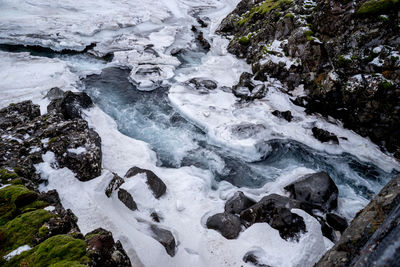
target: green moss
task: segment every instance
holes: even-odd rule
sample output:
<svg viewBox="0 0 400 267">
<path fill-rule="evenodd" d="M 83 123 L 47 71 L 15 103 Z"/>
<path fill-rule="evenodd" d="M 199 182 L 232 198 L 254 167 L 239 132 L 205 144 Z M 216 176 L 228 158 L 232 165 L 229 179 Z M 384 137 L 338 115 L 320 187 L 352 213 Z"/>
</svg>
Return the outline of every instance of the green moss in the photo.
<svg viewBox="0 0 400 267">
<path fill-rule="evenodd" d="M 399 3 L 399 0 L 369 0 L 361 5 L 361 6 L 356 12 L 356 14 L 362 15 L 377 14 L 383 13 L 390 10 L 391 9 Z"/>
<path fill-rule="evenodd" d="M 41 209 L 22 214 L 7 223 L 1 227 L 1 231 L 5 237 L 5 242 L 1 245 L 0 250 L 0 255 L 5 255 L 9 252 L 23 245 L 33 245 L 35 237 L 38 232 L 40 227 L 49 219 L 53 216 L 46 210 Z"/>
<path fill-rule="evenodd" d="M 37 200 L 25 206 L 21 209 L 21 213 L 23 213 L 39 209 L 41 209 L 49 205 L 50 204 L 45 201 Z"/>
<path fill-rule="evenodd" d="M 48 144 L 50 144 L 56 142 L 61 138 L 57 137 L 54 137 L 50 139 L 49 138 Z"/>
<path fill-rule="evenodd" d="M 42 238 L 48 235 L 49 233 L 49 228 L 47 226 L 43 226 L 39 228 L 38 235 L 41 239 Z"/>
<path fill-rule="evenodd" d="M 243 37 L 240 37 L 238 41 L 239 43 L 240 44 L 245 46 L 249 45 L 250 41 L 250 38 L 246 36 L 241 36 Z"/>
<path fill-rule="evenodd" d="M 389 81 L 385 81 L 381 83 L 380 86 L 383 90 L 390 90 L 394 89 L 394 85 L 390 82 Z"/>
<path fill-rule="evenodd" d="M 283 5 L 288 4 L 290 4 L 294 1 L 290 0 L 266 0 L 259 5 L 254 6 L 249 12 L 244 14 L 240 20 L 239 18 L 238 25 L 241 26 L 245 24 L 250 20 L 252 19 L 255 14 L 259 14 L 263 15 L 264 14 L 269 13 L 273 10 L 275 10 L 280 9 Z"/>
<path fill-rule="evenodd" d="M 310 30 L 308 30 L 304 32 L 305 36 L 307 41 L 311 41 L 313 40 L 313 36 L 314 32 Z"/>
<path fill-rule="evenodd" d="M 342 55 L 340 55 L 337 60 L 337 65 L 340 67 L 345 67 L 349 65 L 352 61 L 351 59 L 347 58 Z"/>
<path fill-rule="evenodd" d="M 10 180 L 13 179 L 17 178 L 19 176 L 16 173 L 9 171 L 5 169 L 0 169 L 0 179 L 2 183 L 5 183 Z"/>
<path fill-rule="evenodd" d="M 10 185 L 0 189 L 0 226 L 3 225 L 17 215 L 17 209 L 15 204 L 15 200 L 16 200 L 18 196 L 29 193 L 33 193 L 34 192 L 21 185 Z"/>
<path fill-rule="evenodd" d="M 84 264 L 88 263 L 89 259 L 86 253 L 87 246 L 85 241 L 79 239 L 75 239 L 68 235 L 56 235 L 44 241 L 29 251 L 27 251 L 13 258 L 5 264 L 5 267 L 12 266 L 18 266 L 24 264 L 27 266 L 37 267 L 46 266 L 56 267 L 85 266 Z"/>
<path fill-rule="evenodd" d="M 290 12 L 284 15 L 286 16 L 283 17 L 288 18 L 294 18 L 294 14 Z"/>
</svg>

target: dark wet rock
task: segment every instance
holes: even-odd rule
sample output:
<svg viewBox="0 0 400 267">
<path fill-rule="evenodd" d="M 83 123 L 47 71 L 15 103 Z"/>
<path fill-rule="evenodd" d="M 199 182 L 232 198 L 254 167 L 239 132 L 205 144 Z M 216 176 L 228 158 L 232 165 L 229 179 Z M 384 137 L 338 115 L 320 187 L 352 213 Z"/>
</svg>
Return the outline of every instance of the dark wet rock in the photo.
<svg viewBox="0 0 400 267">
<path fill-rule="evenodd" d="M 334 229 L 338 231 L 343 232 L 348 226 L 347 220 L 344 218 L 336 214 L 332 213 L 327 213 L 326 216 L 326 220 L 329 225 Z"/>
<path fill-rule="evenodd" d="M 309 174 L 302 177 L 297 181 L 285 187 L 285 190 L 290 191 L 291 197 L 303 203 L 306 203 L 315 208 L 317 208 L 323 211 L 329 211 L 337 208 L 338 189 L 336 185 L 332 179 L 327 173 L 323 172 L 317 172 L 319 173 Z"/>
<path fill-rule="evenodd" d="M 112 193 L 118 189 L 124 182 L 124 180 L 116 174 L 114 172 L 114 175 L 112 179 L 107 187 L 105 191 L 105 193 L 107 197 L 111 197 Z"/>
<path fill-rule="evenodd" d="M 225 204 L 225 212 L 235 214 L 240 214 L 240 212 L 248 208 L 256 203 L 255 201 L 251 199 L 244 195 L 244 193 L 240 191 L 237 191 Z"/>
<path fill-rule="evenodd" d="M 260 248 L 247 252 L 243 257 L 243 261 L 247 263 L 250 263 L 255 266 L 262 267 L 272 267 L 268 265 L 261 262 L 260 256 L 265 256 L 265 251 L 264 251 Z"/>
<path fill-rule="evenodd" d="M 81 109 L 92 107 L 93 103 L 90 97 L 86 93 L 82 92 L 76 93 L 70 91 L 66 91 L 61 99 L 56 99 L 51 102 L 47 108 L 48 112 L 57 112 L 63 114 L 65 119 L 70 119 L 81 118 Z"/>
<path fill-rule="evenodd" d="M 396 236 L 399 232 L 398 226 L 400 222 L 400 175 L 397 175 L 372 199 L 366 207 L 358 213 L 346 229 L 342 234 L 339 240 L 319 261 L 316 265 L 317 267 L 328 266 L 397 266 L 392 263 L 398 263 L 398 248 L 392 245 L 398 243 Z M 374 262 L 380 265 L 373 265 Z"/>
<path fill-rule="evenodd" d="M 173 235 L 169 230 L 163 229 L 159 227 L 156 225 L 151 225 L 150 228 L 151 229 L 153 238 L 155 239 L 165 247 L 167 254 L 171 256 L 172 257 L 175 255 L 176 251 L 176 243 L 175 239 Z"/>
<path fill-rule="evenodd" d="M 133 198 L 131 194 L 125 190 L 121 188 L 119 188 L 118 192 L 118 196 L 119 200 L 125 204 L 125 206 L 134 211 L 135 210 L 137 209 L 137 205 Z"/>
<path fill-rule="evenodd" d="M 152 212 L 150 215 L 153 220 L 154 221 L 159 223 L 160 222 L 162 218 L 160 216 L 157 212 Z"/>
<path fill-rule="evenodd" d="M 105 266 L 109 267 L 114 266 L 131 266 L 130 260 L 119 241 L 115 242 L 111 232 L 101 228 L 95 230 L 86 234 L 85 239 L 88 245 L 88 254 L 91 261 L 89 266 Z"/>
<path fill-rule="evenodd" d="M 207 228 L 216 230 L 221 233 L 221 235 L 228 239 L 236 239 L 239 234 L 241 230 L 241 222 L 239 217 L 235 215 L 230 213 L 225 212 L 223 213 L 219 213 L 212 216 L 208 218 L 206 224 Z"/>
<path fill-rule="evenodd" d="M 335 243 L 337 241 L 337 237 L 334 230 L 327 224 L 325 220 L 321 219 L 317 220 L 319 221 L 321 225 L 321 229 L 323 236 L 327 237 L 330 240 Z"/>
<path fill-rule="evenodd" d="M 293 117 L 290 111 L 289 110 L 285 111 L 280 111 L 276 110 L 272 112 L 273 115 L 279 118 L 282 118 L 288 121 L 288 123 L 289 121 L 290 123 L 293 118 Z"/>
<path fill-rule="evenodd" d="M 47 98 L 51 100 L 60 99 L 64 96 L 64 91 L 57 87 L 54 87 L 52 88 L 47 92 L 46 97 Z"/>
<path fill-rule="evenodd" d="M 251 100 L 263 98 L 266 94 L 268 90 L 267 90 L 266 86 L 262 83 L 253 79 L 253 75 L 250 73 L 245 72 L 241 74 L 238 84 L 237 84 L 232 87 L 232 93 L 237 97 L 242 98 L 240 99 L 251 101 Z"/>
<path fill-rule="evenodd" d="M 129 178 L 134 176 L 140 173 L 145 173 L 147 178 L 146 182 L 156 199 L 162 196 L 166 191 L 166 186 L 162 180 L 150 170 L 142 169 L 137 167 L 133 167 L 129 169 L 125 175 L 125 178 Z"/>
<path fill-rule="evenodd" d="M 336 135 L 325 130 L 315 127 L 313 127 L 312 130 L 313 136 L 320 141 L 324 143 L 325 142 L 330 142 L 334 144 L 339 144 L 339 141 Z"/>
<path fill-rule="evenodd" d="M 270 226 L 279 231 L 280 235 L 283 239 L 293 239 L 298 240 L 300 234 L 306 232 L 306 227 L 302 217 L 290 211 L 293 208 L 301 208 L 301 203 L 283 196 L 272 194 L 262 198 L 261 200 L 252 206 L 240 213 L 240 218 L 247 223 L 244 224 L 248 227 L 255 223 L 264 222 L 270 224 Z"/>
<path fill-rule="evenodd" d="M 202 78 L 193 78 L 189 80 L 189 84 L 193 84 L 194 85 L 196 89 L 205 89 L 212 90 L 217 88 L 217 84 L 215 81 L 209 80 Z"/>
</svg>

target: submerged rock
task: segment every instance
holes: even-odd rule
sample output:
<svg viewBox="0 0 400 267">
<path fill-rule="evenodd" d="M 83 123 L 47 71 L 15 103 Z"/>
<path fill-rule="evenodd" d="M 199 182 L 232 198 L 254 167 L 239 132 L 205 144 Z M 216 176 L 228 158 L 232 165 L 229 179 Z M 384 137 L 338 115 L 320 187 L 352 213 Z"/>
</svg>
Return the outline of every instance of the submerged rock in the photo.
<svg viewBox="0 0 400 267">
<path fill-rule="evenodd" d="M 235 215 L 230 213 L 225 212 L 223 213 L 219 213 L 212 216 L 208 218 L 206 224 L 207 228 L 216 230 L 220 232 L 222 236 L 223 236 L 228 239 L 233 239 L 237 238 L 241 230 L 241 222 L 239 217 Z"/>
<path fill-rule="evenodd" d="M 322 172 L 306 175 L 302 177 L 297 181 L 283 188 L 291 193 L 291 197 L 305 204 L 308 204 L 314 208 L 317 208 L 323 211 L 329 211 L 334 209 L 337 207 L 338 189 L 335 183 L 327 173 Z"/>
<path fill-rule="evenodd" d="M 166 191 L 166 186 L 162 180 L 150 170 L 142 169 L 137 167 L 133 167 L 129 169 L 125 175 L 125 178 L 129 178 L 134 176 L 140 173 L 145 173 L 147 178 L 146 182 L 149 187 L 151 190 L 155 198 L 158 198 L 162 196 Z"/>
</svg>

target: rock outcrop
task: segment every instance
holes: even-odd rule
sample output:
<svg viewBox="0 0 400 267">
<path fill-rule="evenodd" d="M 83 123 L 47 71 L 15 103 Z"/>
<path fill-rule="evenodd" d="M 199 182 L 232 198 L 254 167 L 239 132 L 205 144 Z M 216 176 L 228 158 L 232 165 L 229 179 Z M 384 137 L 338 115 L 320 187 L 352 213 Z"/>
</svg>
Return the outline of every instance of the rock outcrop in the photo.
<svg viewBox="0 0 400 267">
<path fill-rule="evenodd" d="M 396 138 L 400 133 L 400 46 L 399 11 L 400 3 L 396 1 L 359 0 L 355 1 L 324 0 L 320 1 L 288 0 L 258 0 L 254 1 L 242 0 L 231 14 L 224 19 L 217 32 L 232 37 L 227 51 L 247 60 L 252 65 L 253 75 L 246 78 L 268 82 L 269 77 L 277 78 L 285 85 L 289 94 L 296 88 L 304 88 L 306 95 L 293 102 L 305 106 L 308 112 L 315 112 L 341 119 L 345 126 L 370 139 L 400 159 L 400 139 Z M 243 99 L 250 100 L 251 87 L 242 87 L 235 88 L 234 93 Z"/>
<path fill-rule="evenodd" d="M 126 267 L 131 266 L 130 260 L 119 241 L 115 242 L 111 233 L 103 229 L 98 229 L 90 233 L 84 238 L 77 225 L 78 219 L 70 209 L 65 210 L 56 191 L 40 192 L 37 188 L 43 180 L 35 171 L 34 165 L 43 161 L 42 155 L 48 152 L 54 153 L 55 159 L 54 165 L 60 167 L 67 167 L 74 171 L 78 179 L 84 181 L 94 178 L 101 173 L 101 140 L 97 133 L 89 128 L 87 122 L 80 118 L 81 108 L 88 107 L 85 103 L 92 103 L 82 94 L 77 94 L 70 92 L 64 93 L 53 88 L 49 96 L 55 101 L 61 101 L 63 110 L 49 106 L 47 114 L 41 116 L 39 106 L 35 105 L 30 101 L 13 104 L 0 110 L 0 134 L 1 138 L 0 159 L 0 266 L 51 266 L 60 264 L 64 266 L 113 266 Z M 17 255 L 10 253 L 24 244 L 27 250 Z M 79 100 L 83 96 L 84 101 Z"/>
<path fill-rule="evenodd" d="M 362 210 L 357 214 L 334 247 L 325 254 L 315 266 L 398 266 L 400 262 L 398 255 L 400 249 L 398 245 L 400 230 L 399 226 L 400 220 L 400 174 L 386 185 L 374 199 Z"/>
</svg>

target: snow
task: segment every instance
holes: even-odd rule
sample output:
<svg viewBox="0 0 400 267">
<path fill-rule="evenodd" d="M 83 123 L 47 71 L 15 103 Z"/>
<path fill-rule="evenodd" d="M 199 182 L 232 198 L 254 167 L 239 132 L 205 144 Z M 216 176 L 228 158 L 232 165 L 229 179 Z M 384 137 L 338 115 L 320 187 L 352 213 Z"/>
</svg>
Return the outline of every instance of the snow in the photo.
<svg viewBox="0 0 400 267">
<path fill-rule="evenodd" d="M 55 210 L 55 207 L 53 206 L 48 206 L 43 209 L 51 212 Z"/>
<path fill-rule="evenodd" d="M 81 154 L 86 152 L 87 151 L 85 147 L 79 147 L 77 148 L 68 148 L 67 151 L 71 153 L 77 154 Z"/>
<path fill-rule="evenodd" d="M 0 51 L 0 109 L 12 103 L 16 103 L 26 100 L 32 100 L 33 103 L 40 104 L 42 114 L 47 112 L 46 107 L 49 101 L 45 96 L 50 89 L 54 87 L 58 87 L 63 90 L 76 90 L 74 84 L 78 81 L 78 77 L 70 71 L 67 64 L 61 60 L 32 56 L 27 53 L 8 53 Z"/>
<path fill-rule="evenodd" d="M 30 250 L 32 248 L 28 245 L 25 245 L 21 246 L 12 251 L 8 254 L 3 257 L 4 259 L 8 261 L 15 256 L 16 256 L 22 253 L 22 252 Z"/>
</svg>

